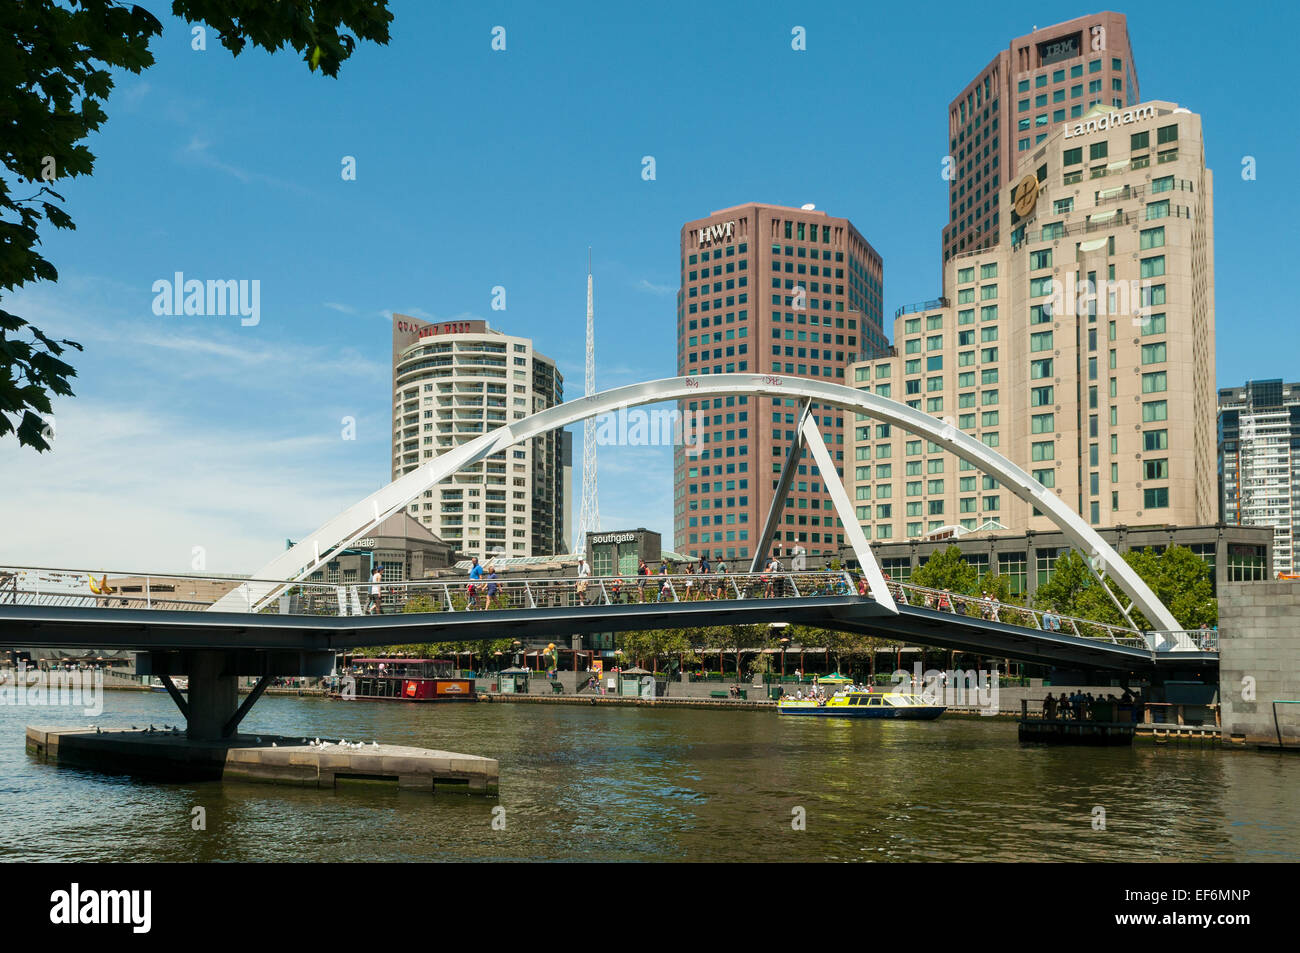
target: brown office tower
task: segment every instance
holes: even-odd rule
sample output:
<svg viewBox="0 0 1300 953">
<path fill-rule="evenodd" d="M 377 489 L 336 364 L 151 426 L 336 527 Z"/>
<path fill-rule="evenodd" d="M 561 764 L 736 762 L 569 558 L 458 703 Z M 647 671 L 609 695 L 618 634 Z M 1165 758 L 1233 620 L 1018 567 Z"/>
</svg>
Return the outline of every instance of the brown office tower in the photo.
<svg viewBox="0 0 1300 953">
<path fill-rule="evenodd" d="M 1003 200 L 1019 159 L 1042 144 L 1053 129 L 1070 120 L 1076 121 L 1096 106 L 1123 108 L 1139 102 L 1139 85 L 1124 14 L 1101 12 L 1030 32 L 1010 42 L 950 104 L 948 111 L 950 151 L 945 173 L 949 178 L 950 216 L 941 236 L 944 262 L 956 255 L 996 245 L 1009 228 L 1010 211 Z"/>
<path fill-rule="evenodd" d="M 686 223 L 681 230 L 681 283 L 677 303 L 678 375 L 735 373 L 776 374 L 845 383 L 848 364 L 886 347 L 882 328 L 883 266 L 879 255 L 849 221 L 820 211 L 750 203 L 718 211 L 707 217 Z M 695 436 L 691 446 L 674 448 L 674 549 L 679 553 L 738 561 L 752 558 L 795 432 L 800 411 L 795 400 L 737 395 L 679 403 L 686 433 Z M 810 556 L 835 556 L 844 532 L 813 460 L 800 461 L 773 543 L 786 555 L 800 547 Z M 843 475 L 846 415 L 839 409 L 813 405 L 823 436 Z"/>
</svg>

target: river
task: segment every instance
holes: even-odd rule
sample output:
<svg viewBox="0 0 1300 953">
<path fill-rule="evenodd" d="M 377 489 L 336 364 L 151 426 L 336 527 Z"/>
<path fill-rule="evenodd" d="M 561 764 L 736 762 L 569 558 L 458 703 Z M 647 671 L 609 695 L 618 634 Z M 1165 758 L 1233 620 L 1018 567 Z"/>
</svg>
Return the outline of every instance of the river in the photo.
<svg viewBox="0 0 1300 953">
<path fill-rule="evenodd" d="M 243 726 L 248 731 L 418 745 L 498 758 L 501 766 L 500 799 L 398 792 L 391 785 L 352 781 L 332 791 L 236 783 L 156 784 L 40 763 L 24 751 L 24 726 L 91 724 L 81 710 L 0 706 L 0 860 L 126 861 L 685 860 L 740 861 L 1036 861 L 1045 860 L 1300 861 L 1300 757 L 1188 747 L 1056 748 L 1019 745 L 1014 722 L 946 717 L 932 723 L 780 719 L 767 712 L 523 704 L 412 705 L 268 696 L 257 703 Z M 104 713 L 92 721 L 107 729 L 178 722 L 177 712 L 166 695 L 106 691 Z M 194 807 L 204 808 L 207 830 L 193 830 Z"/>
</svg>

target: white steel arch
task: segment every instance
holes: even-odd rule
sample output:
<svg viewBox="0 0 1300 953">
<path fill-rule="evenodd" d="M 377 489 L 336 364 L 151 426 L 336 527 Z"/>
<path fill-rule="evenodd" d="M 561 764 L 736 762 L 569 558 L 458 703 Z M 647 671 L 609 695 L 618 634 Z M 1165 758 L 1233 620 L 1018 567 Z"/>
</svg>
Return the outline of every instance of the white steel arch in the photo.
<svg viewBox="0 0 1300 953">
<path fill-rule="evenodd" d="M 930 440 L 991 476 L 1051 519 L 1098 573 L 1108 574 L 1152 624 L 1163 630 L 1179 630 L 1181 626 L 1145 582 L 1094 529 L 1054 494 L 1013 463 L 950 424 L 898 402 L 840 384 L 804 378 L 749 374 L 723 374 L 664 379 L 624 386 L 560 404 L 494 430 L 433 459 L 339 514 L 303 541 L 276 557 L 252 575 L 254 580 L 299 579 L 318 569 L 337 550 L 364 536 L 385 519 L 401 510 L 412 500 L 462 468 L 538 435 L 621 408 L 707 396 L 742 394 L 805 399 L 864 414 Z M 227 611 L 261 607 L 274 592 L 275 584 L 251 582 L 214 603 L 212 610 Z"/>
</svg>

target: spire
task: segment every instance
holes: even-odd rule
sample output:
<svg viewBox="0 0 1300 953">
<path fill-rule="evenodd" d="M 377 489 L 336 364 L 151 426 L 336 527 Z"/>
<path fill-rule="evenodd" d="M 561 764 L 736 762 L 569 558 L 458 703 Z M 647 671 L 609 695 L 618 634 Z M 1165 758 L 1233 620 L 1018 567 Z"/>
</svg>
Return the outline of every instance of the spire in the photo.
<svg viewBox="0 0 1300 953">
<path fill-rule="evenodd" d="M 596 418 L 590 417 L 584 421 L 583 470 L 583 484 L 579 524 L 573 547 L 573 553 L 584 554 L 587 532 L 599 532 L 600 524 L 597 495 L 596 432 Z M 591 250 L 589 246 L 588 258 L 586 328 L 585 397 L 591 397 L 596 393 L 595 382 L 593 285 L 591 269 Z"/>
</svg>

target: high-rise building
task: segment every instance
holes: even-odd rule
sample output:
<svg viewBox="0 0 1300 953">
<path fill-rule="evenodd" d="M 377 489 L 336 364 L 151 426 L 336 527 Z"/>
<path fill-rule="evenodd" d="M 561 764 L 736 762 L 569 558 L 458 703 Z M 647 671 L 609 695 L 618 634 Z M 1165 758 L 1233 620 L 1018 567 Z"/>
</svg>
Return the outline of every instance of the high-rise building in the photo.
<svg viewBox="0 0 1300 953">
<path fill-rule="evenodd" d="M 1219 513 L 1214 467 L 1215 325 L 1212 175 L 1205 165 L 1200 117 L 1171 103 L 1152 102 L 1126 109 L 1101 106 L 1054 131 L 1034 151 L 1022 154 L 1016 177 L 1002 188 L 1010 240 L 990 248 L 961 253 L 945 262 L 942 298 L 896 311 L 892 354 L 854 365 L 852 383 L 946 420 L 1022 467 L 1095 527 L 1214 523 Z M 892 431 L 888 424 L 858 418 L 850 436 L 857 516 L 870 539 L 918 538 L 950 527 L 1048 531 L 1054 525 L 991 478 L 921 438 Z"/>
<path fill-rule="evenodd" d="M 844 383 L 849 363 L 886 345 L 882 329 L 883 269 L 881 258 L 847 219 L 831 217 L 825 211 L 750 203 L 725 209 L 684 225 L 680 234 L 681 282 L 677 302 L 678 375 L 754 372 L 796 376 Z M 699 423 L 701 442 L 693 449 L 674 449 L 674 549 L 683 554 L 731 559 L 751 559 L 796 431 L 800 409 L 792 399 L 739 396 L 680 402 L 679 408 L 689 427 Z M 814 462 L 800 462 L 773 544 L 787 551 L 798 545 L 811 555 L 834 555 L 844 536 Z M 844 411 L 816 405 L 812 409 L 831 452 L 842 469 L 845 443 Z"/>
<path fill-rule="evenodd" d="M 1279 379 L 1250 381 L 1245 386 L 1220 389 L 1218 406 L 1219 472 L 1221 495 L 1221 518 L 1224 523 L 1247 526 L 1271 526 L 1273 530 L 1273 566 L 1279 573 L 1296 573 L 1295 532 L 1300 520 L 1300 383 L 1285 384 Z"/>
<path fill-rule="evenodd" d="M 535 351 L 531 340 L 494 330 L 481 320 L 431 323 L 396 313 L 393 320 L 393 414 L 392 477 L 397 477 L 482 434 L 562 402 L 563 379 L 554 361 Z M 562 437 L 552 431 L 466 467 L 410 504 L 409 513 L 460 552 L 482 557 L 548 555 L 565 551 L 563 532 L 565 515 Z"/>
<path fill-rule="evenodd" d="M 945 262 L 957 254 L 995 246 L 1008 231 L 1009 207 L 1005 200 L 1010 178 L 1022 156 L 1038 148 L 1059 125 L 1079 119 L 1095 106 L 1128 107 L 1139 101 L 1139 86 L 1124 14 L 1102 12 L 1040 29 L 1012 40 L 949 104 L 948 116 L 951 168 L 948 221 L 942 232 L 942 249 Z"/>
</svg>

